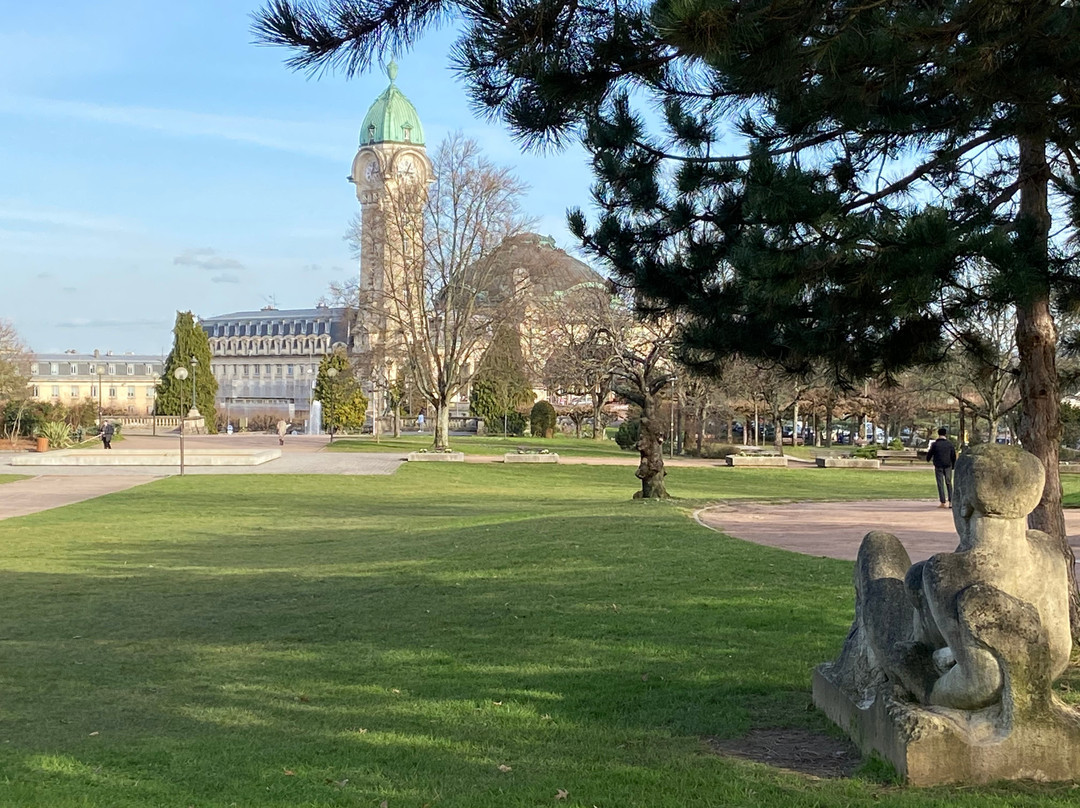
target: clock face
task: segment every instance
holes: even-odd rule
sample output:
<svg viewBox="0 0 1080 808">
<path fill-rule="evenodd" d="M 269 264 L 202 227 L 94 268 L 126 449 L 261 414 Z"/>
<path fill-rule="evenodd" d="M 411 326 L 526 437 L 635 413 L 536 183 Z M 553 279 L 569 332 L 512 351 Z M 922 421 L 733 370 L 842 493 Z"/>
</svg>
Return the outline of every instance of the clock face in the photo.
<svg viewBox="0 0 1080 808">
<path fill-rule="evenodd" d="M 379 172 L 378 163 L 373 160 L 368 162 L 365 168 L 364 173 L 365 178 L 369 181 L 373 181 L 378 176 Z"/>
<path fill-rule="evenodd" d="M 410 179 L 414 177 L 416 172 L 415 163 L 412 157 L 404 156 L 397 162 L 397 171 L 399 176 L 410 178 Z"/>
</svg>

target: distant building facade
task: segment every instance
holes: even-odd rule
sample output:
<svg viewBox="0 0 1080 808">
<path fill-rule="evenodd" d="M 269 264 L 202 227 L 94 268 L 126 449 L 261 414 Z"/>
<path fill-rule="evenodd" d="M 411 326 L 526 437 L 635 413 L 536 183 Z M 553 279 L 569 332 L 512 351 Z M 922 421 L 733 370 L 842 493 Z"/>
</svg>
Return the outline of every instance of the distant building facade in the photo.
<svg viewBox="0 0 1080 808">
<path fill-rule="evenodd" d="M 280 310 L 270 307 L 257 311 L 236 312 L 202 319 L 199 323 L 207 335 L 212 355 L 212 371 L 218 382 L 217 410 L 228 417 L 241 417 L 262 413 L 275 413 L 297 421 L 307 419 L 310 408 L 311 394 L 320 360 L 338 348 L 351 349 L 351 321 L 347 309 L 319 306 L 311 309 Z"/>
<path fill-rule="evenodd" d="M 160 356 L 104 353 L 82 354 L 70 351 L 59 354 L 37 354 L 31 362 L 29 386 L 32 399 L 39 401 L 57 403 L 70 406 L 91 401 L 108 414 L 149 415 L 154 411 L 156 387 L 164 362 Z"/>
</svg>

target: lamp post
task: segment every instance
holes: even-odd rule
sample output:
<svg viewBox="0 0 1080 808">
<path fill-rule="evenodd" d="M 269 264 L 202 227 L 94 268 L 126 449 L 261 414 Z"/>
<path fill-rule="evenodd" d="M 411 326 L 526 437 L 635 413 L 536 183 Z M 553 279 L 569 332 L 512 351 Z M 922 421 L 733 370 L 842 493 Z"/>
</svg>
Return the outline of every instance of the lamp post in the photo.
<svg viewBox="0 0 1080 808">
<path fill-rule="evenodd" d="M 154 392 L 153 402 L 151 410 L 152 422 L 152 434 L 156 437 L 157 402 L 159 393 L 158 384 L 161 376 L 155 372 L 156 373 L 152 373 L 152 384 L 151 388 Z"/>
<path fill-rule="evenodd" d="M 196 403 L 195 375 L 198 362 L 197 357 L 193 356 L 191 358 L 191 381 L 192 403 L 191 412 L 188 414 L 193 416 L 198 414 Z"/>
<path fill-rule="evenodd" d="M 184 477 L 184 442 L 185 420 L 182 414 L 182 400 L 181 398 L 180 411 L 181 409 L 180 432 L 180 475 Z M 181 382 L 188 378 L 188 370 L 181 366 L 174 369 L 173 374 L 174 378 Z"/>
<path fill-rule="evenodd" d="M 328 416 L 330 438 L 329 442 L 332 444 L 334 437 L 334 430 L 336 425 L 334 421 L 334 412 L 336 408 L 335 402 L 336 398 L 336 383 L 335 379 L 338 373 L 338 369 L 334 367 L 329 367 L 326 371 L 330 396 L 330 406 L 325 409 L 329 409 Z"/>
<path fill-rule="evenodd" d="M 105 367 L 99 363 L 95 369 L 98 380 L 97 390 L 98 394 L 98 420 L 99 434 L 102 427 L 103 410 L 102 403 L 102 378 L 105 371 Z"/>
</svg>

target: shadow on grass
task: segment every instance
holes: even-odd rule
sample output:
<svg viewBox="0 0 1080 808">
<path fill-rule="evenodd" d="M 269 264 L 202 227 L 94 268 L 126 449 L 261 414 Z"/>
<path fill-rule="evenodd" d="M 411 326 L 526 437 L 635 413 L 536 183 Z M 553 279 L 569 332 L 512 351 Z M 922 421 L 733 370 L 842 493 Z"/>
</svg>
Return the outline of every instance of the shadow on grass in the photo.
<svg viewBox="0 0 1080 808">
<path fill-rule="evenodd" d="M 850 564 L 757 547 L 704 530 L 671 505 L 614 501 L 602 474 L 576 478 L 589 482 L 563 497 L 506 491 L 504 476 L 480 474 L 449 480 L 424 474 L 403 481 L 282 478 L 171 480 L 0 526 L 8 561 L 0 584 L 0 805 L 59 806 L 253 805 L 270 806 L 440 805 L 479 808 L 549 804 L 560 787 L 571 790 L 569 804 L 630 806 L 881 804 L 878 786 L 854 781 L 826 786 L 710 754 L 703 737 L 733 738 L 761 729 L 824 730 L 826 721 L 808 706 L 812 665 L 835 656 L 851 621 Z M 948 792 L 951 804 L 982 805 L 979 795 Z M 446 483 L 437 496 L 414 482 L 434 479 Z M 1058 795 L 1041 791 L 1027 805 Z"/>
<path fill-rule="evenodd" d="M 435 781 L 447 777 L 458 791 L 498 789 L 497 764 L 505 758 L 522 768 L 568 770 L 588 759 L 599 777 L 637 769 L 646 781 L 661 749 L 695 757 L 687 738 L 737 735 L 756 725 L 821 727 L 821 720 L 805 710 L 808 666 L 838 645 L 849 618 L 841 602 L 832 614 L 784 593 L 799 575 L 777 572 L 772 581 L 729 578 L 715 562 L 732 551 L 737 558 L 750 549 L 688 525 L 654 524 L 627 517 L 524 517 L 494 525 L 400 534 L 396 547 L 361 529 L 272 528 L 200 534 L 198 524 L 187 525 L 184 539 L 86 543 L 68 555 L 89 572 L 0 574 L 4 659 L 0 684 L 13 697 L 0 722 L 3 739 L 18 738 L 19 766 L 27 778 L 51 777 L 50 767 L 67 770 L 63 777 L 90 788 L 107 771 L 110 783 L 159 783 L 154 799 L 209 798 L 219 790 L 234 797 L 287 769 L 320 794 L 329 778 L 376 795 L 387 793 L 380 779 L 419 768 Z M 174 789 L 189 765 L 231 774 L 196 778 L 198 792 Z M 846 577 L 841 564 L 807 562 L 826 584 Z M 294 780 L 283 784 L 282 803 L 299 798 Z M 694 575 L 686 560 L 697 546 L 702 564 Z M 806 659 L 787 654 L 794 631 Z M 631 547 L 627 532 L 647 530 Z"/>
</svg>

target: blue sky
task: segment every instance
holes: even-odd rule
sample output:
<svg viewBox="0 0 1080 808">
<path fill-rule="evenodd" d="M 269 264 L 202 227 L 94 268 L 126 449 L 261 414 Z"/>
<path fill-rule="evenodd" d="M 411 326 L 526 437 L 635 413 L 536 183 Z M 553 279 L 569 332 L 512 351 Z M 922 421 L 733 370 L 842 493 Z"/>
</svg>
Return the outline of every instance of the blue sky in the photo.
<svg viewBox="0 0 1080 808">
<path fill-rule="evenodd" d="M 335 74 L 312 80 L 283 66 L 286 50 L 253 45 L 249 22 L 258 0 L 187 0 L 181 4 L 142 0 L 56 0 L 46 3 L 7 3 L 0 46 L 0 318 L 11 320 L 28 346 L 39 354 L 64 350 L 157 353 L 168 350 L 176 310 L 192 310 L 201 317 L 260 308 L 272 302 L 279 308 L 311 307 L 332 282 L 357 272 L 341 234 L 357 208 L 354 189 L 346 182 L 364 113 L 388 81 L 379 71 L 349 81 Z M 564 249 L 574 248 L 564 222 L 568 206 L 588 207 L 590 177 L 584 153 L 577 149 L 558 154 L 523 154 L 501 127 L 475 118 L 446 58 L 454 31 L 431 34 L 413 53 L 398 55 L 398 85 L 418 108 L 429 149 L 457 128 L 479 141 L 493 160 L 514 167 L 531 188 L 525 207 Z"/>
</svg>

